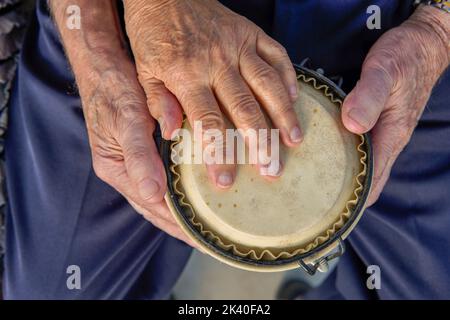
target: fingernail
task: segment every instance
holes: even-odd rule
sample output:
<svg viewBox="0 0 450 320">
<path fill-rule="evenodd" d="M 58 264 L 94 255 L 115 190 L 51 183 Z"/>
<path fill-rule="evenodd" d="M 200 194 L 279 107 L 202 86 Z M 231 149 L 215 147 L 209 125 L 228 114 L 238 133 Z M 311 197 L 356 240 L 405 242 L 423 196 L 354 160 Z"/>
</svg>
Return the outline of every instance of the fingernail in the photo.
<svg viewBox="0 0 450 320">
<path fill-rule="evenodd" d="M 231 186 L 233 182 L 233 178 L 230 172 L 223 172 L 218 176 L 217 181 L 218 186 L 222 188 L 227 188 Z"/>
<path fill-rule="evenodd" d="M 361 129 L 366 130 L 369 126 L 370 125 L 368 120 L 366 112 L 360 108 L 353 108 L 348 112 L 348 116 L 353 122 L 361 128 L 358 129 Z"/>
<path fill-rule="evenodd" d="M 161 117 L 157 119 L 158 123 L 159 123 L 160 129 L 162 136 L 164 136 L 166 128 L 166 125 L 164 119 Z"/>
<path fill-rule="evenodd" d="M 140 195 L 143 200 L 147 200 L 151 199 L 154 195 L 158 193 L 160 188 L 157 182 L 152 179 L 146 179 L 139 183 L 139 191 Z"/>
<path fill-rule="evenodd" d="M 267 165 L 261 165 L 259 171 L 260 171 L 260 175 L 264 176 L 268 176 L 277 177 L 281 175 L 281 163 L 278 161 L 272 161 Z"/>
<path fill-rule="evenodd" d="M 299 127 L 296 126 L 291 130 L 290 134 L 290 138 L 292 142 L 297 143 L 301 142 L 303 139 L 303 137 L 301 129 Z"/>
<path fill-rule="evenodd" d="M 291 85 L 289 89 L 289 93 L 292 100 L 293 101 L 297 100 L 298 96 L 298 89 L 297 85 Z"/>
</svg>

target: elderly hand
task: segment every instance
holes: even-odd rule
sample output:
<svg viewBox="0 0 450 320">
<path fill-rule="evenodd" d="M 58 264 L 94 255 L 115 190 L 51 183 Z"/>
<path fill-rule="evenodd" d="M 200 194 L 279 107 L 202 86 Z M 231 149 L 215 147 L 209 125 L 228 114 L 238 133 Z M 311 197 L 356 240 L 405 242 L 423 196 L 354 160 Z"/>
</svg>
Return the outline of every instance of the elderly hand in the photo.
<svg viewBox="0 0 450 320">
<path fill-rule="evenodd" d="M 68 1 L 50 1 L 51 8 L 58 26 L 66 51 L 77 81 L 89 137 L 94 169 L 98 177 L 116 189 L 148 220 L 157 227 L 171 235 L 193 245 L 191 241 L 185 236 L 172 216 L 164 200 L 166 185 L 166 178 L 163 166 L 152 135 L 155 128 L 155 123 L 148 110 L 145 95 L 137 79 L 135 67 L 129 58 L 122 42 L 113 1 L 72 0 Z M 83 26 L 78 30 L 68 30 L 65 23 L 67 5 L 77 4 L 81 9 Z M 174 103 L 173 97 L 162 84 L 153 86 L 154 99 L 162 104 Z"/>
<path fill-rule="evenodd" d="M 215 0 L 156 0 L 152 1 L 124 0 L 127 33 L 131 43 L 136 62 L 140 82 L 146 93 L 151 114 L 160 124 L 164 138 L 170 139 L 173 131 L 181 126 L 183 108 L 191 125 L 196 121 L 202 121 L 202 130 L 217 129 L 225 131 L 225 115 L 240 129 L 269 129 L 270 127 L 261 110 L 260 105 L 267 113 L 276 128 L 279 128 L 282 141 L 290 147 L 301 143 L 302 137 L 297 118 L 293 109 L 293 102 L 297 97 L 297 83 L 295 71 L 284 48 L 268 36 L 257 26 L 245 18 L 234 13 Z M 235 165 L 210 164 L 207 170 L 212 182 L 217 186 L 223 188 L 230 187 L 234 180 Z M 173 100 L 171 104 L 154 102 L 154 88 L 162 83 L 175 95 L 181 106 Z M 267 165 L 260 162 L 259 168 L 262 175 L 275 177 L 280 174 L 279 170 L 270 172 Z"/>
<path fill-rule="evenodd" d="M 387 32 L 379 39 L 370 51 L 363 65 L 361 77 L 353 91 L 349 94 L 344 102 L 342 115 L 343 121 L 348 130 L 357 133 L 364 133 L 372 130 L 374 153 L 374 184 L 369 200 L 370 206 L 377 200 L 389 176 L 393 164 L 399 154 L 408 142 L 430 96 L 433 87 L 443 72 L 449 66 L 450 56 L 450 15 L 438 9 L 428 6 L 420 6 L 411 18 L 398 27 Z"/>
</svg>

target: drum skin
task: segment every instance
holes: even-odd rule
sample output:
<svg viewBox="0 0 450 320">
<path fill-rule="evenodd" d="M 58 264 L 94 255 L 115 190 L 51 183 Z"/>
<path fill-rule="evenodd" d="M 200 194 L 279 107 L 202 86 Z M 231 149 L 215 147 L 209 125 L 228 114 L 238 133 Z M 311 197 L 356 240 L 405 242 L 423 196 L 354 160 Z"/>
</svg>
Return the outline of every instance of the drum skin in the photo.
<svg viewBox="0 0 450 320">
<path fill-rule="evenodd" d="M 166 201 L 180 227 L 204 252 L 229 265 L 246 270 L 266 272 L 287 270 L 299 267 L 299 260 L 306 260 L 324 255 L 335 248 L 355 227 L 364 210 L 367 197 L 370 191 L 373 163 L 369 135 L 354 135 L 344 128 L 340 119 L 340 108 L 345 95 L 335 84 L 320 74 L 302 67 L 297 67 L 300 90 L 300 96 L 295 107 L 304 135 L 304 140 L 300 146 L 293 148 L 281 147 L 280 152 L 283 165 L 283 175 L 274 182 L 268 182 L 261 177 L 251 165 L 239 165 L 236 180 L 232 188 L 226 191 L 216 189 L 209 181 L 203 164 L 174 164 L 171 159 L 172 148 L 179 142 L 165 141 L 161 147 L 161 153 L 168 175 L 168 190 Z M 186 123 L 185 129 L 190 129 Z"/>
</svg>

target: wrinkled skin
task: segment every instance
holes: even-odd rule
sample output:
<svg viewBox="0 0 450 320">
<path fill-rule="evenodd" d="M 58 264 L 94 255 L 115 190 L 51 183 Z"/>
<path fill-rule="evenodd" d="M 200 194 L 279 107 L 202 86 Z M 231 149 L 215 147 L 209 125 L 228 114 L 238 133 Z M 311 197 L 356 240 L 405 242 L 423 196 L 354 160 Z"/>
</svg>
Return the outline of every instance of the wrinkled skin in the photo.
<svg viewBox="0 0 450 320">
<path fill-rule="evenodd" d="M 156 179 L 164 187 L 166 180 L 163 165 L 158 153 L 153 137 L 155 122 L 148 112 L 145 96 L 136 78 L 134 66 L 125 59 L 121 59 L 113 68 L 102 71 L 94 82 L 98 84 L 83 100 L 85 115 L 92 153 L 94 170 L 99 177 L 120 192 L 138 212 L 155 225 L 173 236 L 193 245 L 179 228 L 171 214 L 164 200 L 165 189 L 153 184 Z M 143 193 L 142 190 L 150 190 L 150 193 Z M 152 176 L 151 180 L 142 178 Z"/>
<path fill-rule="evenodd" d="M 75 0 L 86 15 L 82 16 L 83 26 L 78 33 L 65 28 L 65 8 L 73 4 L 73 0 L 49 2 L 60 32 L 64 46 L 76 79 L 82 104 L 91 150 L 94 170 L 98 177 L 110 185 L 123 195 L 133 207 L 154 225 L 171 235 L 193 246 L 195 246 L 181 230 L 171 214 L 164 200 L 166 181 L 164 169 L 153 138 L 155 123 L 148 110 L 145 94 L 137 79 L 136 69 L 127 54 L 117 22 L 116 9 L 111 1 Z M 165 101 L 170 101 L 172 97 L 163 85 L 155 86 L 155 93 L 165 97 Z"/>
<path fill-rule="evenodd" d="M 301 135 L 290 134 L 288 130 L 297 127 L 297 120 L 292 115 L 292 103 L 296 97 L 296 90 L 289 90 L 296 84 L 295 75 L 283 49 L 249 21 L 233 13 L 215 1 L 137 1 L 125 1 L 127 30 L 136 60 L 136 67 L 131 63 L 121 43 L 118 28 L 107 28 L 116 23 L 111 8 L 104 7 L 109 2 L 84 0 L 51 1 L 61 35 L 78 84 L 90 140 L 94 169 L 98 176 L 121 193 L 151 222 L 166 232 L 191 244 L 171 216 L 163 197 L 166 191 L 166 178 L 152 135 L 155 128 L 155 119 L 159 120 L 166 139 L 182 123 L 181 109 L 186 112 L 190 121 L 201 118 L 207 126 L 224 129 L 222 109 L 229 115 L 238 127 L 268 127 L 261 115 L 260 106 L 271 115 L 271 120 L 281 129 L 283 142 L 291 147 L 301 142 Z M 391 167 L 400 152 L 409 140 L 436 81 L 449 64 L 449 16 L 434 8 L 421 6 L 410 20 L 383 35 L 371 50 L 364 64 L 360 81 L 344 102 L 342 115 L 345 126 L 356 134 L 372 130 L 375 162 L 375 179 L 370 201 L 374 203 L 388 178 Z M 82 18 L 84 25 L 80 32 L 70 32 L 64 26 L 64 8 L 75 1 L 91 15 Z M 234 167 L 210 167 L 212 180 L 220 185 L 216 174 L 224 171 L 234 175 Z M 223 187 L 228 187 L 233 180 L 225 180 Z"/>
</svg>

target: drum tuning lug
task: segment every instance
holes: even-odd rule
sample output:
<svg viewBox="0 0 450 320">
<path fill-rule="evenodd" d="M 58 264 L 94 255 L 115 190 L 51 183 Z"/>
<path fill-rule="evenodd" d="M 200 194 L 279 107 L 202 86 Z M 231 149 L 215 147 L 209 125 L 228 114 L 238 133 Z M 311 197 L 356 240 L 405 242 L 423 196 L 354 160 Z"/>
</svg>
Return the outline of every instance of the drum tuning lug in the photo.
<svg viewBox="0 0 450 320">
<path fill-rule="evenodd" d="M 342 88 L 343 81 L 343 77 L 341 76 L 335 76 L 328 78 L 335 83 L 339 88 Z"/>
<path fill-rule="evenodd" d="M 318 271 L 324 273 L 329 271 L 329 261 L 330 261 L 343 255 L 345 251 L 345 247 L 343 241 L 339 238 L 337 241 L 337 245 L 333 246 L 333 244 L 329 245 L 334 247 L 331 249 L 328 247 L 323 250 L 327 253 L 323 254 L 318 253 L 319 256 L 313 258 L 309 257 L 299 260 L 299 264 L 305 272 L 306 271 L 309 275 L 314 275 Z"/>
<path fill-rule="evenodd" d="M 324 258 L 323 258 L 317 263 L 318 265 L 317 270 L 320 272 L 324 273 L 328 272 L 329 268 L 329 266 L 328 261 Z"/>
<path fill-rule="evenodd" d="M 302 67 L 310 69 L 309 66 L 310 68 L 310 58 L 306 57 L 308 58 L 304 58 L 301 62 L 299 66 Z"/>
</svg>

